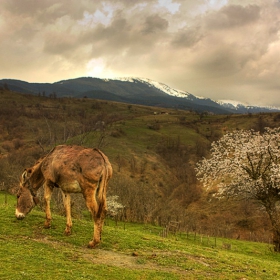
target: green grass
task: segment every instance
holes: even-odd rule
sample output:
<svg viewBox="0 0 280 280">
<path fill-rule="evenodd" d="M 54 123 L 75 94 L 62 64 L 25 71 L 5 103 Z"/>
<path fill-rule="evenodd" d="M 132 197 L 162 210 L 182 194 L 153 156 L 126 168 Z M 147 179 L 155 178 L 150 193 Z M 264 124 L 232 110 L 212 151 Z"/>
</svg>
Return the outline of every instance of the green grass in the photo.
<svg viewBox="0 0 280 280">
<path fill-rule="evenodd" d="M 65 218 L 58 215 L 53 215 L 53 224 L 51 229 L 43 229 L 44 213 L 35 208 L 23 221 L 17 221 L 14 215 L 15 207 L 15 198 L 9 195 L 5 197 L 4 193 L 0 193 L 0 200 L 0 279 L 94 279 L 243 279 L 280 279 L 280 255 L 272 252 L 268 244 L 198 236 L 182 233 L 164 238 L 160 237 L 161 228 L 155 226 L 131 223 L 122 223 L 108 220 L 104 228 L 101 245 L 97 249 L 91 250 L 85 247 L 92 236 L 93 224 L 90 220 L 80 220 L 74 219 L 73 234 L 68 237 L 63 235 L 65 223 Z M 231 244 L 231 249 L 227 250 L 222 247 L 225 242 Z"/>
</svg>

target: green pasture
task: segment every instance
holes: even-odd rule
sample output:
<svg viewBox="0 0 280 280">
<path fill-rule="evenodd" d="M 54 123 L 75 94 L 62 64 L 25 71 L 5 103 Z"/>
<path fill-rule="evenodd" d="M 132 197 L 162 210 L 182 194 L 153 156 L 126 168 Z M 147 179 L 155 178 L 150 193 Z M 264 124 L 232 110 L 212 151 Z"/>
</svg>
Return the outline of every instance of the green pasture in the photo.
<svg viewBox="0 0 280 280">
<path fill-rule="evenodd" d="M 162 237 L 162 228 L 156 226 L 131 223 L 122 223 L 107 219 L 102 238 L 102 244 L 96 249 L 88 249 L 87 244 L 92 235 L 93 223 L 88 219 L 73 219 L 73 234 L 68 237 L 63 235 L 65 218 L 54 214 L 52 227 L 48 229 L 43 229 L 44 213 L 35 208 L 23 221 L 17 221 L 14 215 L 16 201 L 14 197 L 0 192 L 0 280 L 40 279 L 172 279 L 280 279 L 280 255 L 273 252 L 269 244 L 257 243 L 195 235 L 191 233 L 182 232 Z"/>
</svg>

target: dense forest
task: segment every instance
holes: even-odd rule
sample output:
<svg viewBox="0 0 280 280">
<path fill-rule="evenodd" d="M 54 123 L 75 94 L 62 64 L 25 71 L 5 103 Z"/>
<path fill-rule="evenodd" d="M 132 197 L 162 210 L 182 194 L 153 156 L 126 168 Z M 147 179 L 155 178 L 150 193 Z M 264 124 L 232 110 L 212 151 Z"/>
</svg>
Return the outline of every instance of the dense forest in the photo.
<svg viewBox="0 0 280 280">
<path fill-rule="evenodd" d="M 220 115 L 154 107 L 135 105 L 84 98 L 79 99 L 69 98 L 58 98 L 54 95 L 47 96 L 35 96 L 13 92 L 3 88 L 0 92 L 0 190 L 16 194 L 21 174 L 25 168 L 33 165 L 38 158 L 46 153 L 53 147 L 60 144 L 78 145 L 100 148 L 109 158 L 114 170 L 113 177 L 109 184 L 108 197 L 115 200 L 122 206 L 117 213 L 112 210 L 111 215 L 120 220 L 155 224 L 164 226 L 173 221 L 179 222 L 181 230 L 196 232 L 208 235 L 269 242 L 271 226 L 265 212 L 253 201 L 244 200 L 236 201 L 215 199 L 202 186 L 196 178 L 195 167 L 197 162 L 208 156 L 212 142 L 221 138 L 226 132 L 243 129 L 252 129 L 262 132 L 265 127 L 278 127 L 280 123 L 280 113 L 232 115 Z M 87 215 L 83 199 L 79 195 L 75 195 L 72 207 L 74 215 L 81 218 Z M 60 192 L 56 192 L 54 196 L 53 209 L 63 214 Z M 44 207 L 42 201 L 40 207 Z"/>
</svg>

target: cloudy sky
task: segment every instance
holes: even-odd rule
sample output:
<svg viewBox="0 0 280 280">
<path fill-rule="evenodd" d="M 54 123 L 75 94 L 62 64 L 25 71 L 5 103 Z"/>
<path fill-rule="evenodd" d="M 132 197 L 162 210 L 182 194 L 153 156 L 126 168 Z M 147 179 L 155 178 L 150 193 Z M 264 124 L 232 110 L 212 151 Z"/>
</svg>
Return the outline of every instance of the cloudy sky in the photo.
<svg viewBox="0 0 280 280">
<path fill-rule="evenodd" d="M 239 100 L 251 104 L 280 106 L 280 0 L 106 0 L 0 0 L 0 79 L 6 78 L 19 79 L 31 82 L 51 82 L 84 76 L 107 78 L 120 77 L 140 77 L 152 79 L 178 89 L 187 91 L 195 95 L 209 97 L 215 99 L 228 99 Z"/>
</svg>

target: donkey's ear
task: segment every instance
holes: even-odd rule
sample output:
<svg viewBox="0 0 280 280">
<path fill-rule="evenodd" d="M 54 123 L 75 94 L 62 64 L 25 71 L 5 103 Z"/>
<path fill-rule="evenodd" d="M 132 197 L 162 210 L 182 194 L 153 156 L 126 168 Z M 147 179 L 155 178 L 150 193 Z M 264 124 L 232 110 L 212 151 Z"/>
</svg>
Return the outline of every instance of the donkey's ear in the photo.
<svg viewBox="0 0 280 280">
<path fill-rule="evenodd" d="M 24 183 L 28 178 L 27 170 L 25 169 L 23 173 L 22 174 L 22 179 Z"/>
</svg>

